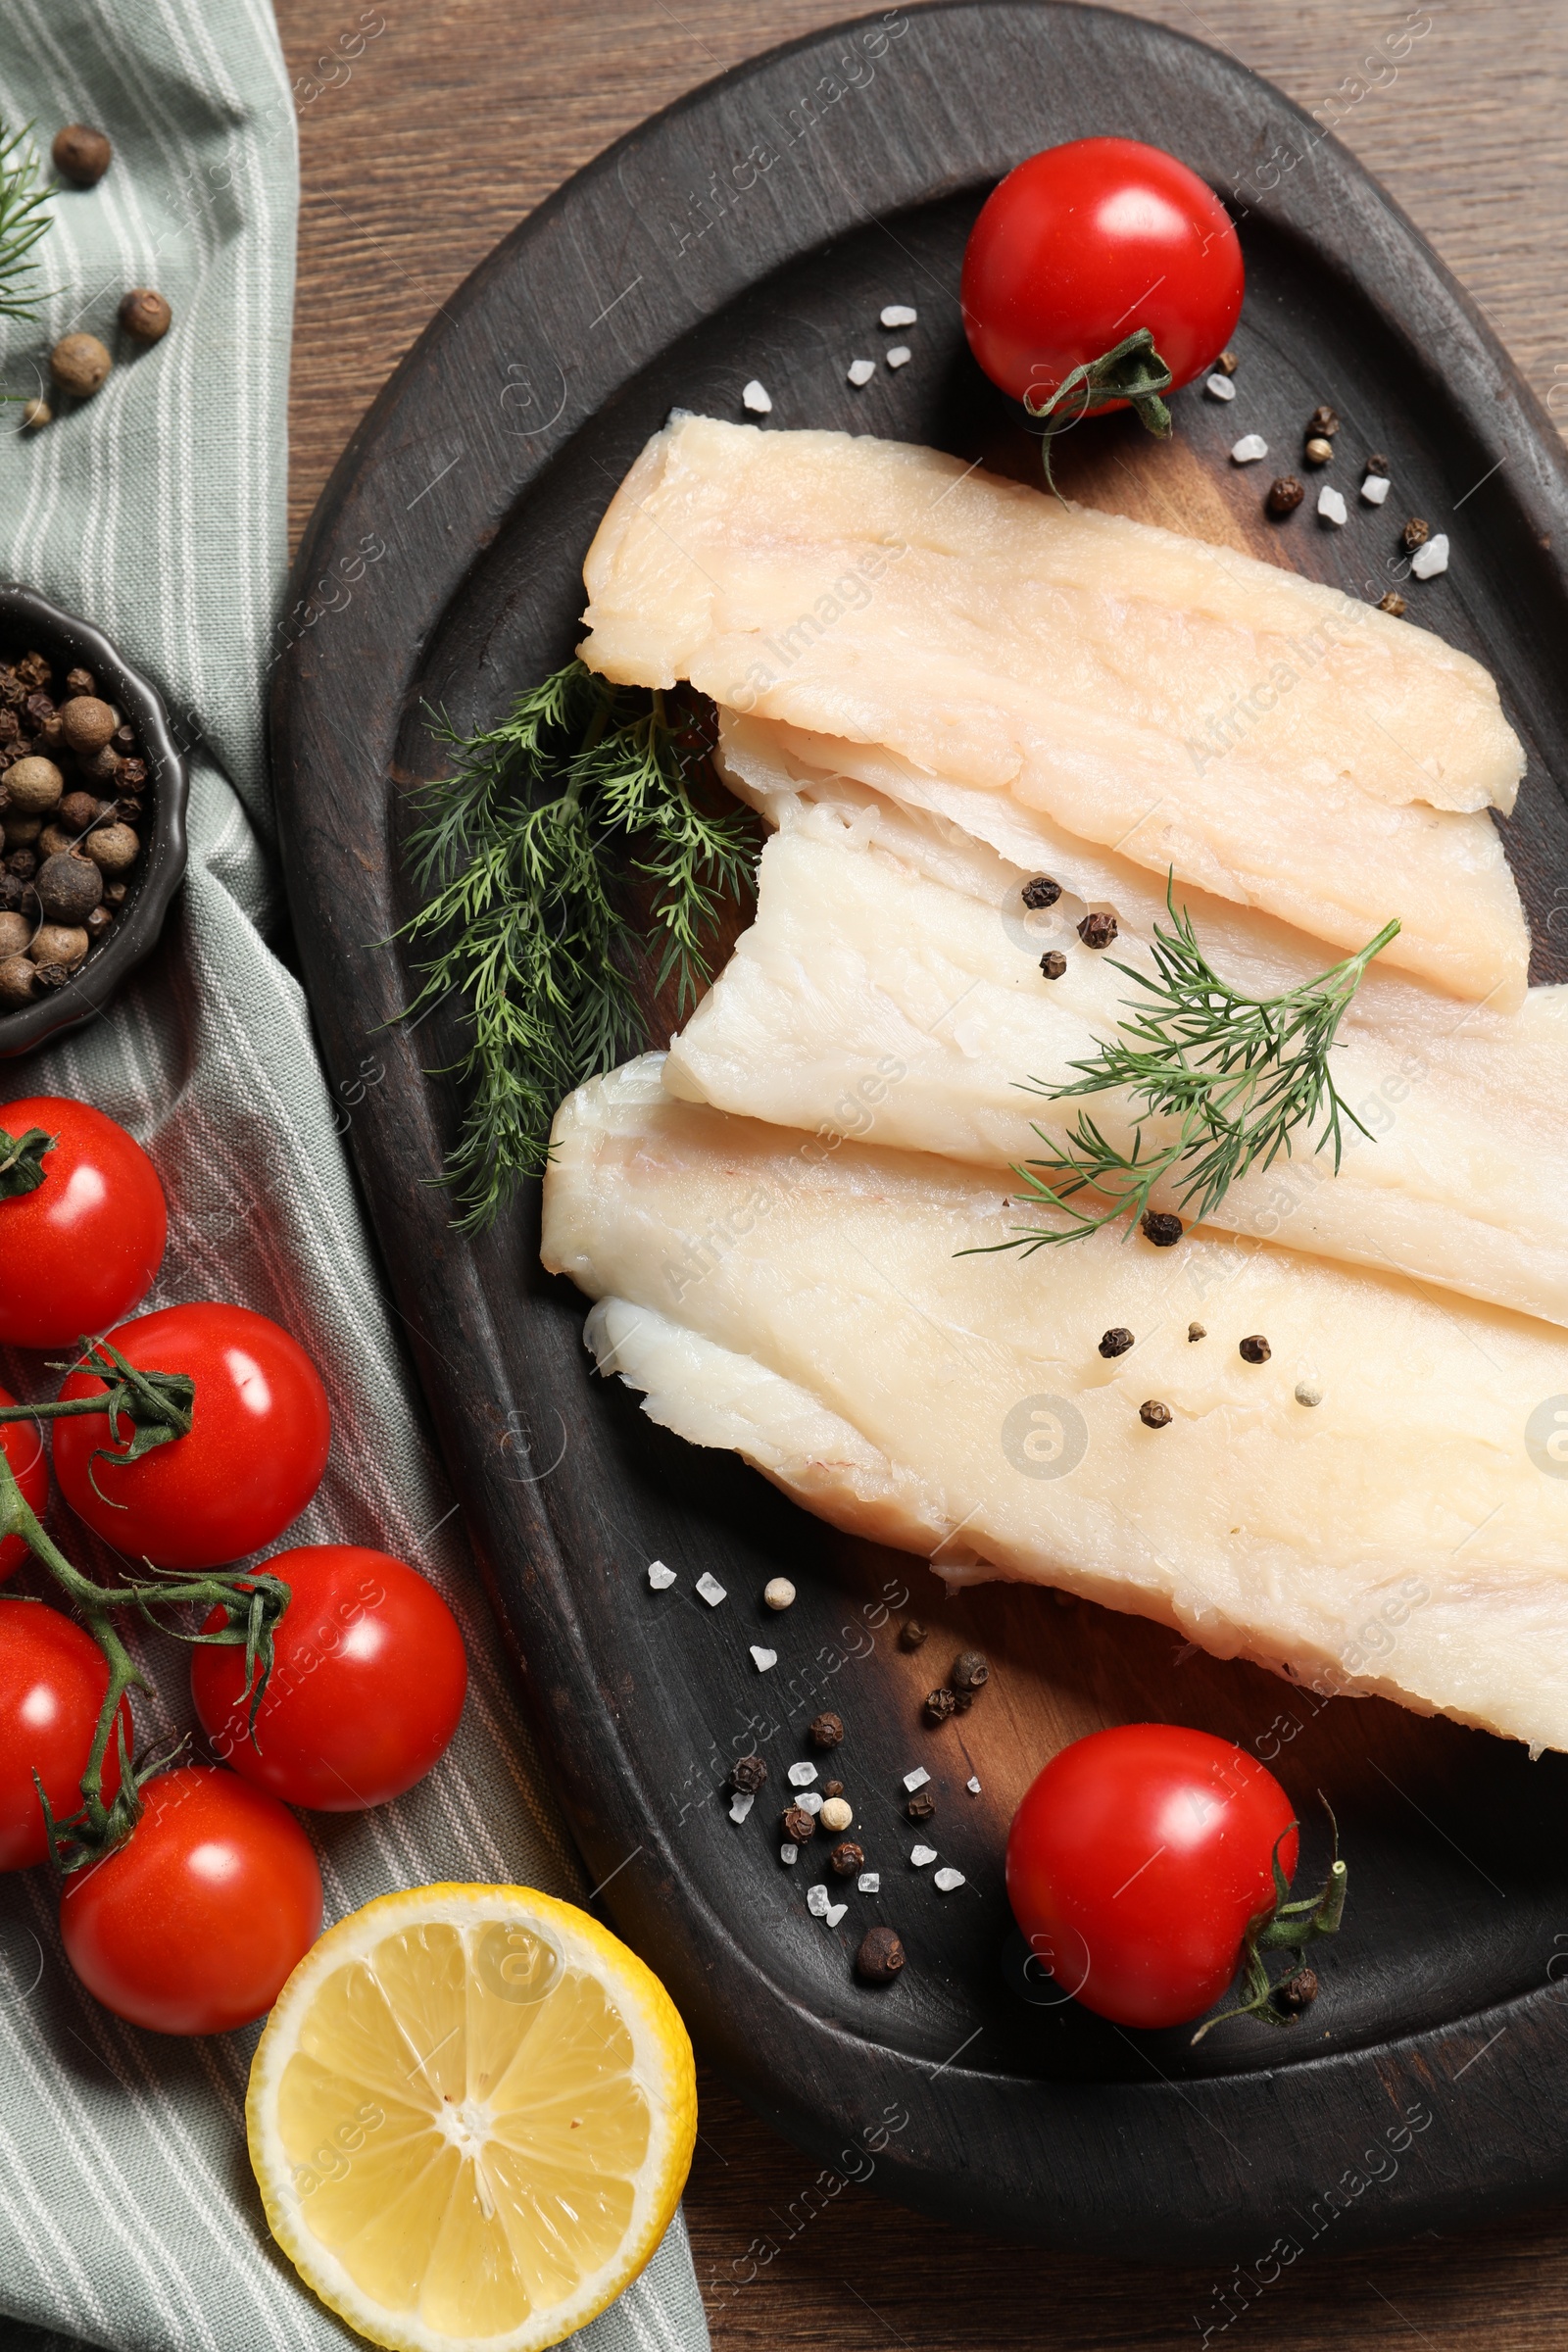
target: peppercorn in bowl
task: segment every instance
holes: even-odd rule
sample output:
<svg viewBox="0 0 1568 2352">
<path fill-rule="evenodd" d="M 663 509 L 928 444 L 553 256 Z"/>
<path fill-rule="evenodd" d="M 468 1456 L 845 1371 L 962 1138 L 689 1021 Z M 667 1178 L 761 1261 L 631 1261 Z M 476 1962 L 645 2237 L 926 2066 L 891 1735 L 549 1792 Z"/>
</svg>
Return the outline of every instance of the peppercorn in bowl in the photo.
<svg viewBox="0 0 1568 2352">
<path fill-rule="evenodd" d="M 161 697 L 100 631 L 21 585 L 0 582 L 0 1055 L 15 1055 L 104 1011 L 110 995 L 154 946 L 184 868 L 187 779 Z"/>
</svg>

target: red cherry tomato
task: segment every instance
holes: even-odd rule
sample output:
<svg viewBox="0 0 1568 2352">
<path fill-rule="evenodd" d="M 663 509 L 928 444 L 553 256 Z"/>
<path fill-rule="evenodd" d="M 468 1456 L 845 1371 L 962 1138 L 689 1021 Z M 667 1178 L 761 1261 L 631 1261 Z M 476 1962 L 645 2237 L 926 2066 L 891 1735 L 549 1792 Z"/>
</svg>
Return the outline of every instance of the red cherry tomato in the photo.
<svg viewBox="0 0 1568 2352">
<path fill-rule="evenodd" d="M 107 1415 L 92 1414 L 54 1423 L 54 1464 L 59 1487 L 73 1509 L 119 1552 L 172 1568 L 201 1569 L 243 1557 L 274 1540 L 310 1501 L 324 1472 L 331 1430 L 326 1395 L 313 1365 L 293 1338 L 270 1319 L 241 1306 L 208 1303 L 172 1306 L 121 1326 L 107 1337 L 137 1369 L 188 1373 L 196 1383 L 192 1430 L 130 1462 L 91 1457 L 111 1442 Z M 63 1399 L 103 1394 L 105 1384 L 93 1374 L 72 1373 L 61 1388 Z"/>
<path fill-rule="evenodd" d="M 291 1587 L 290 1603 L 274 1635 L 274 1662 L 251 1740 L 242 1647 L 196 1647 L 192 1653 L 192 1688 L 197 1713 L 218 1753 L 244 1777 L 288 1803 L 325 1811 L 349 1811 L 387 1802 L 424 1777 L 448 1745 L 461 1716 L 466 1685 L 466 1656 L 455 1618 L 433 1587 L 406 1563 L 377 1550 L 350 1545 L 320 1545 L 285 1550 L 263 1564 Z M 203 1630 L 219 1627 L 224 1613 L 215 1608 Z"/>
<path fill-rule="evenodd" d="M 1244 295 L 1244 267 L 1236 232 L 1218 197 L 1187 167 L 1159 149 L 1118 137 L 1093 137 L 1048 149 L 1019 166 L 991 193 L 970 234 L 961 273 L 961 308 L 970 345 L 982 368 L 1004 392 L 1037 405 L 1076 368 L 1098 359 L 1144 326 L 1179 387 L 1214 362 L 1234 329 Z M 1110 399 L 1091 411 L 1125 405 Z"/>
<path fill-rule="evenodd" d="M 1166 2027 L 1200 2016 L 1223 1995 L 1235 1973 L 1247 1925 L 1275 1900 L 1271 1862 L 1276 1840 L 1287 1881 L 1298 1856 L 1293 1809 L 1281 1785 L 1256 1759 L 1212 1735 L 1169 1725 L 1140 1723 L 1092 1734 L 1063 1749 L 1036 1778 L 1014 1816 L 1006 1855 L 1007 1891 L 1017 1924 L 1064 1992 L 1122 2026 Z"/>
<path fill-rule="evenodd" d="M 166 1200 L 151 1160 L 131 1136 L 112 1118 L 87 1104 L 64 1098 L 26 1098 L 0 1106 L 0 1129 L 15 1140 L 35 1127 L 57 1140 L 41 1158 L 44 1181 L 32 1190 L 0 1199 L 0 1341 L 31 1348 L 69 1347 L 85 1335 L 94 1337 L 133 1309 L 150 1288 L 163 1258 L 167 1229 Z M 11 1148 L 0 1138 L 0 1157 Z"/>
<path fill-rule="evenodd" d="M 9 1596 L 0 1600 L 0 1870 L 24 1869 L 47 1858 L 47 1838 L 32 1774 L 37 1769 L 57 1821 L 76 1811 L 80 1801 L 78 1784 L 86 1765 L 109 1678 L 108 1662 L 85 1631 L 59 1611 L 40 1603 Z M 120 1787 L 118 1743 L 113 1737 L 105 1758 L 103 1794 L 111 1798 Z M 131 1734 L 128 1704 L 122 1703 L 121 1715 L 128 1747 Z"/>
<path fill-rule="evenodd" d="M 293 1816 L 275 1799 L 223 1770 L 187 1766 L 156 1776 L 143 1787 L 144 1815 L 122 1847 L 66 1880 L 60 1922 L 67 1955 L 81 1982 L 106 2007 L 128 2021 L 169 2034 L 226 2033 L 265 2013 L 320 1930 L 321 1881 L 310 1843 Z"/>
<path fill-rule="evenodd" d="M 9 1422 L 0 1425 L 0 1446 L 24 1500 L 35 1516 L 41 1517 L 48 1497 L 48 1467 L 40 1427 L 36 1422 Z M 9 1577 L 26 1556 L 28 1545 L 21 1536 L 8 1536 L 0 1540 L 0 1582 Z M 9 1407 L 18 1402 L 7 1390 L 0 1388 L 0 1406 Z"/>
</svg>

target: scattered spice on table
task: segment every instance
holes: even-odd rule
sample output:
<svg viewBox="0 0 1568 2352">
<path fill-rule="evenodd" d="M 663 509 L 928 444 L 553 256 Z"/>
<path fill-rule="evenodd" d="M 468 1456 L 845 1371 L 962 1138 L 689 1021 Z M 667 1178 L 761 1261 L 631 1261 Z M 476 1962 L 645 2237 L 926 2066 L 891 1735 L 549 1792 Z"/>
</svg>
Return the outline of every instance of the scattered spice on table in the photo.
<svg viewBox="0 0 1568 2352">
<path fill-rule="evenodd" d="M 906 1806 L 906 1817 L 913 1822 L 929 1821 L 934 1815 L 936 1806 L 934 1794 L 929 1788 L 922 1788 L 909 1798 Z"/>
<path fill-rule="evenodd" d="M 1170 1407 L 1156 1398 L 1144 1401 L 1140 1408 L 1140 1418 L 1144 1425 L 1152 1429 L 1162 1429 L 1170 1424 L 1173 1418 Z"/>
<path fill-rule="evenodd" d="M 852 1826 L 854 1817 L 852 1807 L 842 1795 L 824 1799 L 818 1818 L 823 1829 L 833 1834 L 841 1834 Z"/>
<path fill-rule="evenodd" d="M 960 1653 L 955 1660 L 949 1676 L 949 1684 L 956 1693 L 975 1693 L 986 1685 L 990 1678 L 989 1662 L 983 1653 L 972 1649 Z"/>
<path fill-rule="evenodd" d="M 798 1846 L 814 1836 L 815 1828 L 815 1817 L 801 1806 L 791 1806 L 781 1817 L 781 1833 L 785 1840 Z"/>
<path fill-rule="evenodd" d="M 1272 1352 L 1269 1341 L 1263 1334 L 1253 1334 L 1243 1338 L 1239 1344 L 1239 1352 L 1244 1361 L 1256 1366 L 1269 1361 Z"/>
<path fill-rule="evenodd" d="M 1323 1392 L 1319 1385 L 1304 1379 L 1297 1384 L 1294 1394 L 1296 1400 L 1304 1407 L 1314 1408 L 1322 1403 Z"/>
<path fill-rule="evenodd" d="M 1274 479 L 1265 498 L 1266 509 L 1272 514 L 1282 516 L 1292 513 L 1302 504 L 1305 494 L 1303 485 L 1297 477 L 1289 475 Z"/>
<path fill-rule="evenodd" d="M 1407 601 L 1397 592 L 1390 590 L 1379 600 L 1378 609 L 1396 617 L 1402 616 L 1407 609 Z"/>
<path fill-rule="evenodd" d="M 1032 878 L 1022 886 L 1021 895 L 1025 907 L 1031 910 L 1043 910 L 1054 905 L 1061 897 L 1061 885 L 1052 877 L 1041 875 Z"/>
<path fill-rule="evenodd" d="M 1333 457 L 1332 443 L 1326 438 L 1319 436 L 1306 441 L 1303 454 L 1306 462 L 1311 466 L 1320 467 L 1329 464 Z"/>
<path fill-rule="evenodd" d="M 906 1965 L 906 1954 L 900 1936 L 890 1928 L 879 1926 L 868 1930 L 859 1946 L 856 1960 L 857 1972 L 864 1982 L 874 1984 L 889 1984 Z"/>
<path fill-rule="evenodd" d="M 762 1597 L 767 1607 L 775 1611 L 782 1611 L 790 1607 L 796 1599 L 796 1587 L 785 1577 L 774 1577 L 765 1585 Z"/>
<path fill-rule="evenodd" d="M 952 1690 L 946 1687 L 939 1687 L 928 1693 L 924 1701 L 924 1712 L 933 1724 L 939 1724 L 949 1719 L 956 1709 L 956 1699 Z"/>
<path fill-rule="evenodd" d="M 1181 1240 L 1184 1228 L 1182 1220 L 1176 1213 L 1152 1211 L 1146 1212 L 1141 1221 L 1141 1229 L 1147 1239 L 1154 1246 L 1160 1248 L 1173 1247 Z"/>
<path fill-rule="evenodd" d="M 835 1847 L 829 1857 L 830 1866 L 837 1875 L 845 1878 L 863 1869 L 864 1859 L 863 1850 L 857 1842 L 846 1840 Z"/>
<path fill-rule="evenodd" d="M 830 1780 L 823 1783 L 821 1792 L 824 1800 L 843 1796 L 845 1792 L 845 1785 L 837 1780 Z"/>
<path fill-rule="evenodd" d="M 1320 403 L 1313 411 L 1307 422 L 1305 430 L 1308 437 L 1332 439 L 1340 428 L 1340 417 L 1330 405 Z"/>
<path fill-rule="evenodd" d="M 50 355 L 50 370 L 55 383 L 61 390 L 80 399 L 89 398 L 98 391 L 112 370 L 113 361 L 105 345 L 95 336 L 85 332 L 74 332 L 58 341 Z"/>
<path fill-rule="evenodd" d="M 56 135 L 51 146 L 52 161 L 59 173 L 78 189 L 94 186 L 108 171 L 113 157 L 112 143 L 100 129 L 80 123 L 64 126 Z"/>
<path fill-rule="evenodd" d="M 1053 950 L 1048 952 L 1041 956 L 1039 969 L 1047 980 L 1054 981 L 1063 976 L 1066 970 L 1066 957 L 1061 952 Z"/>
<path fill-rule="evenodd" d="M 808 1737 L 813 1746 L 819 1749 L 829 1750 L 841 1744 L 845 1735 L 842 1719 L 832 1711 L 824 1711 L 814 1718 L 808 1728 Z"/>
<path fill-rule="evenodd" d="M 1103 1333 L 1098 1345 L 1098 1351 L 1103 1358 L 1114 1359 L 1131 1350 L 1135 1344 L 1134 1334 L 1126 1327 L 1111 1327 Z"/>
<path fill-rule="evenodd" d="M 765 1784 L 768 1776 L 766 1761 L 756 1753 L 738 1758 L 730 1770 L 729 1783 L 732 1791 L 741 1794 L 757 1794 Z"/>
<path fill-rule="evenodd" d="M 1198 1321 L 1191 1321 L 1188 1327 L 1187 1337 L 1189 1344 L 1194 1344 L 1202 1340 L 1207 1336 L 1206 1327 Z"/>
<path fill-rule="evenodd" d="M 1287 2016 L 1298 2015 L 1316 1998 L 1319 1990 L 1319 1981 L 1315 1971 L 1310 1968 L 1302 1968 L 1276 1987 L 1273 1996 L 1276 2007 Z"/>
<path fill-rule="evenodd" d="M 919 1620 L 911 1618 L 904 1621 L 900 1633 L 900 1643 L 903 1648 L 913 1651 L 923 1645 L 928 1637 L 928 1630 Z"/>
<path fill-rule="evenodd" d="M 162 294 L 151 288 L 139 287 L 129 290 L 122 299 L 118 315 L 122 327 L 134 338 L 149 345 L 158 341 L 168 332 L 172 320 L 172 307 Z"/>
<path fill-rule="evenodd" d="M 1094 950 L 1102 950 L 1114 942 L 1118 934 L 1118 925 L 1114 915 L 1103 911 L 1091 911 L 1082 918 L 1076 927 L 1079 936 L 1085 946 Z"/>
</svg>

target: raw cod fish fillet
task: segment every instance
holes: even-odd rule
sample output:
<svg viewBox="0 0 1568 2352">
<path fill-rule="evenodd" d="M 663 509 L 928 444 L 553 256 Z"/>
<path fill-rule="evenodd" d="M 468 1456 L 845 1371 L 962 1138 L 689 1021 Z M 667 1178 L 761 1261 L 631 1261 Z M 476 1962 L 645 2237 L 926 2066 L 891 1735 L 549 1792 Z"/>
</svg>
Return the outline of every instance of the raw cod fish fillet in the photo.
<svg viewBox="0 0 1568 2352">
<path fill-rule="evenodd" d="M 1060 1146 L 1081 1108 L 1125 1147 L 1141 1116 L 1120 1095 L 1049 1102 L 1021 1082 L 1068 1083 L 1140 992 L 1116 963 L 1153 973 L 1146 936 L 1126 923 L 1108 954 L 1085 951 L 1074 930 L 1085 905 L 1057 860 L 1065 894 L 1054 908 L 1029 915 L 1020 895 L 1025 872 L 950 829 L 866 795 L 858 803 L 774 798 L 771 812 L 784 822 L 761 855 L 757 917 L 670 1050 L 663 1084 L 679 1098 L 829 1138 L 836 1133 L 1006 1170 L 1042 1153 L 1037 1128 Z M 1367 979 L 1342 1026 L 1335 1083 L 1369 1134 L 1347 1122 L 1340 1170 L 1304 1128 L 1293 1139 L 1293 1155 L 1235 1183 L 1207 1222 L 1234 1234 L 1282 1239 L 1300 1251 L 1389 1270 L 1568 1325 L 1568 988 L 1535 989 L 1518 1014 L 1499 1017 L 1396 977 Z M 1272 993 L 1312 969 L 1312 944 L 1196 896 L 1190 905 L 1200 940 L 1248 993 Z M 1038 958 L 1052 945 L 1066 951 L 1062 977 L 1045 980 Z M 1142 1114 L 1147 1142 L 1167 1141 L 1178 1125 Z M 1154 1204 L 1180 1209 L 1179 1188 L 1166 1183 Z M 1013 1225 L 1038 1225 L 1026 1195 Z"/>
<path fill-rule="evenodd" d="M 1536 1466 L 1542 1415 L 1568 1396 L 1568 1341 L 1549 1325 L 1264 1245 L 1248 1253 L 1199 1235 L 1173 1253 L 1108 1237 L 1027 1262 L 956 1254 L 1002 1230 L 1002 1187 L 991 1172 L 846 1142 L 832 1152 L 812 1139 L 671 1100 L 651 1055 L 579 1089 L 560 1109 L 545 1193 L 542 1258 L 597 1301 L 585 1335 L 601 1365 L 646 1393 L 645 1411 L 694 1444 L 733 1447 L 814 1512 L 848 1530 L 925 1553 L 946 1578 L 1037 1580 L 1169 1624 L 1217 1656 L 1243 1655 L 1333 1690 L 1373 1691 L 1544 1747 L 1568 1746 L 1568 1484 Z M 1097 1340 L 1116 1323 L 1138 1335 L 1132 1352 L 1106 1362 Z M 1268 1364 L 1244 1363 L 1237 1341 L 1259 1331 L 1272 1341 Z M 1138 1407 L 1152 1397 L 1171 1408 L 1170 1426 L 1147 1428 Z M 1188 1341 L 1200 1285 L 1206 1340 Z M 1315 1409 L 1296 1400 L 1304 1381 L 1322 1393 Z"/>
<path fill-rule="evenodd" d="M 679 414 L 643 450 L 610 507 L 588 555 L 585 662 L 614 681 L 665 688 L 685 678 L 725 709 L 889 752 L 934 779 L 1036 812 L 1150 870 L 1277 917 L 1351 951 L 1397 914 L 1404 927 L 1390 959 L 1460 997 L 1517 1004 L 1525 986 L 1529 948 L 1521 906 L 1488 809 L 1511 809 L 1525 760 L 1486 669 L 1421 628 L 1265 563 L 977 472 L 934 451 L 829 432 L 773 432 Z"/>
</svg>

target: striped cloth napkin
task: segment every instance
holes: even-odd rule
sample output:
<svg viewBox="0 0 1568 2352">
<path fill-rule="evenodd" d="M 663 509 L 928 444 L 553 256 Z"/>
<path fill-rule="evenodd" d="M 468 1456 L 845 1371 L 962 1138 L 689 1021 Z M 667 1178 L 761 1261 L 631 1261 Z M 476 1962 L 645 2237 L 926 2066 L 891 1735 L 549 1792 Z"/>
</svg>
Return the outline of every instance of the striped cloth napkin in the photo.
<svg viewBox="0 0 1568 2352">
<path fill-rule="evenodd" d="M 409 1797 L 367 1814 L 309 1818 L 333 1919 L 382 1890 L 442 1878 L 527 1882 L 571 1897 L 582 1882 L 513 1696 L 509 1672 L 429 1443 L 345 1164 L 336 1113 L 313 1049 L 306 1004 L 287 963 L 263 745 L 263 713 L 284 561 L 285 422 L 297 188 L 294 102 L 267 0 L 8 0 L 0 58 L 0 114 L 8 127 L 33 120 L 41 148 L 72 120 L 106 129 L 116 161 L 94 191 L 60 190 L 38 261 L 49 298 L 38 325 L 11 324 L 0 347 L 2 388 L 28 396 L 58 336 L 84 327 L 108 343 L 117 366 L 97 398 L 27 437 L 0 411 L 0 571 L 97 622 L 160 686 L 193 753 L 188 884 L 152 959 L 93 1028 L 0 1071 L 0 1094 L 79 1094 L 125 1123 L 151 1150 L 170 1199 L 170 1250 L 150 1307 L 183 1298 L 233 1298 L 279 1319 L 307 1346 L 330 1391 L 335 1429 L 328 1476 L 291 1540 L 367 1542 L 413 1560 L 434 1580 L 462 1622 L 472 1669 L 466 1716 L 449 1755 Z M 6 2345 L 67 2352 L 67 2338 L 150 2352 L 311 2352 L 356 2339 L 304 2289 L 268 2235 L 245 2153 L 242 2103 L 255 2031 L 185 2042 L 124 2027 L 79 1991 L 62 1955 L 47 1873 L 0 1878 L 0 2301 Z M 679 2217 L 644 2278 L 577 2340 L 595 2352 L 695 2352 L 709 2341 Z M 189 1724 L 187 1652 L 154 1634 L 137 1638 L 159 1696 L 137 1710 L 144 1738 Z M 138 283 L 165 293 L 175 320 L 165 342 L 137 355 L 115 324 L 120 295 Z M 0 1380 L 24 1396 L 47 1392 L 43 1359 L 0 1356 Z M 84 1566 L 94 1549 L 73 1523 L 64 1540 Z"/>
</svg>

